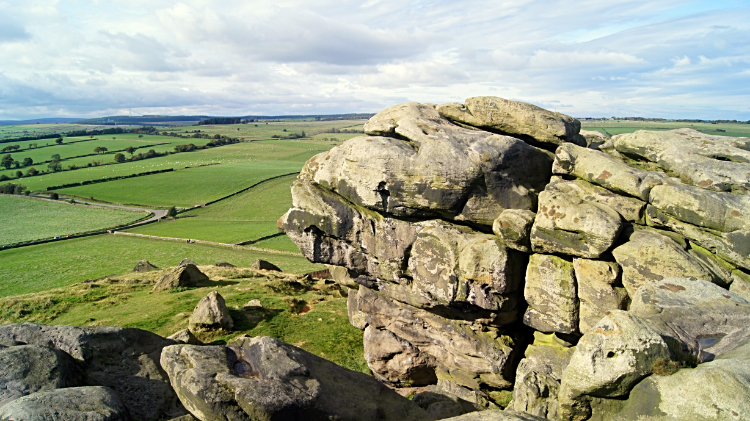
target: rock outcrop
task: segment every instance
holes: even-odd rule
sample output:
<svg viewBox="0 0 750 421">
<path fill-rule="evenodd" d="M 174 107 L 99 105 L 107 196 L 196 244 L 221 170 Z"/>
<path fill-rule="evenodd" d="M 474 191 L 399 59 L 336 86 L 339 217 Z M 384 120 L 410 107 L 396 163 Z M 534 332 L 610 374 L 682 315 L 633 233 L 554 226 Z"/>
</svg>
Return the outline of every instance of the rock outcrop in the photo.
<svg viewBox="0 0 750 421">
<path fill-rule="evenodd" d="M 609 139 L 597 133 L 580 133 L 580 124 L 573 118 L 502 98 L 477 97 L 460 104 L 399 104 L 376 114 L 365 126 L 365 133 L 309 160 L 292 187 L 293 206 L 278 222 L 309 260 L 329 265 L 333 280 L 350 289 L 348 307 L 351 324 L 363 330 L 366 359 L 376 377 L 395 386 L 454 384 L 478 393 L 514 388 L 513 409 L 556 420 L 608 419 L 618 413 L 638 414 L 631 394 L 642 389 L 664 394 L 673 383 L 652 374 L 655 366 L 687 367 L 697 362 L 696 373 L 719 373 L 707 367 L 742 363 L 716 362 L 746 339 L 750 291 L 750 142 L 745 138 L 710 136 L 689 129 L 623 134 Z M 437 413 L 463 410 L 454 400 L 433 395 L 420 398 Z M 715 399 L 713 403 L 741 415 L 743 392 Z M 728 382 L 744 389 L 740 373 Z M 664 414 L 686 413 L 659 405 Z M 694 405 L 710 405 L 707 394 Z"/>
</svg>

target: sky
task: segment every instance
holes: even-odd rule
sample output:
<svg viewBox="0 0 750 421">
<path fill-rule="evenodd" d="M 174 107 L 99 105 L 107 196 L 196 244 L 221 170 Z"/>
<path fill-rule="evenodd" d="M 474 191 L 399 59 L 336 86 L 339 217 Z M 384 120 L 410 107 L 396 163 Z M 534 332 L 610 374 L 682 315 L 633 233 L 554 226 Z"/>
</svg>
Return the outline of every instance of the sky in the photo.
<svg viewBox="0 0 750 421">
<path fill-rule="evenodd" d="M 0 0 L 0 120 L 52 117 L 90 117 L 114 115 L 219 115 L 223 116 L 375 112 L 407 100 L 428 103 L 462 102 L 472 96 L 495 96 L 528 102 L 576 117 L 642 116 L 646 117 L 750 120 L 750 0 L 692 1 L 670 0 L 637 1 L 473 0 L 456 1 L 400 0 L 183 0 Z"/>
</svg>

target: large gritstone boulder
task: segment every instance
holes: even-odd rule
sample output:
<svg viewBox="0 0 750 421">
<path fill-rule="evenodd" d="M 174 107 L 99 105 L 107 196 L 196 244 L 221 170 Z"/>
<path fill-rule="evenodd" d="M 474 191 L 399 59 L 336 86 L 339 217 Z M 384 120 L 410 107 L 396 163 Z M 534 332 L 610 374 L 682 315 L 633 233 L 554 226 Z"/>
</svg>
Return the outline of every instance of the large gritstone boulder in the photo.
<svg viewBox="0 0 750 421">
<path fill-rule="evenodd" d="M 82 370 L 68 354 L 57 349 L 34 345 L 21 345 L 4 348 L 0 348 L 0 397 L 0 407 L 20 397 L 39 391 L 52 390 L 67 387 L 84 385 L 84 376 Z"/>
<path fill-rule="evenodd" d="M 268 337 L 245 337 L 227 346 L 205 346 L 175 345 L 164 349 L 160 362 L 168 373 L 171 383 L 185 406 L 200 419 L 205 421 L 232 420 L 358 420 L 426 420 L 431 419 L 422 409 L 369 376 L 343 368 L 300 349 Z"/>
<path fill-rule="evenodd" d="M 495 97 L 474 97 L 466 100 L 464 104 L 452 103 L 441 105 L 437 107 L 438 112 L 451 120 L 490 131 L 502 133 L 533 141 L 542 144 L 559 145 L 565 142 L 571 142 L 582 146 L 586 146 L 586 140 L 579 134 L 580 128 L 580 122 L 574 118 L 563 114 L 546 110 L 532 104 Z"/>
<path fill-rule="evenodd" d="M 169 384 L 169 379 L 158 363 L 162 348 L 175 343 L 152 333 L 134 328 L 100 327 L 49 326 L 30 323 L 0 325 L 0 343 L 23 344 L 54 348 L 68 354 L 82 366 L 86 383 L 90 385 L 104 386 L 112 390 L 122 401 L 128 412 L 134 419 L 141 420 L 167 419 L 182 415 L 186 412 Z M 61 370 L 74 376 L 74 372 L 61 365 Z M 17 347 L 8 347 L 4 351 L 11 350 Z M 75 381 L 75 377 L 71 377 L 68 382 Z"/>
<path fill-rule="evenodd" d="M 131 417 L 123 403 L 111 389 L 104 387 L 91 386 L 89 387 L 77 387 L 46 391 L 41 391 L 20 398 L 0 408 L 0 420 L 5 421 L 130 421 Z"/>
<path fill-rule="evenodd" d="M 573 333 L 577 331 L 578 325 L 578 298 L 576 292 L 576 284 L 574 267 L 571 261 L 552 255 L 535 254 L 530 257 L 526 277 L 524 296 L 529 305 L 523 319 L 524 324 L 543 332 Z"/>
</svg>

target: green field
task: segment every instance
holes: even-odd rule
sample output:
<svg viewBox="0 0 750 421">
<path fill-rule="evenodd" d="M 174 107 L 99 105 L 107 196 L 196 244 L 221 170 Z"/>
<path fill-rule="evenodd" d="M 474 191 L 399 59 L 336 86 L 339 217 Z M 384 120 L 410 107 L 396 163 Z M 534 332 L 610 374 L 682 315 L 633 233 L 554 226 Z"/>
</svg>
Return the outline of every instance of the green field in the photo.
<svg viewBox="0 0 750 421">
<path fill-rule="evenodd" d="M 110 125 L 89 125 L 63 123 L 59 124 L 36 124 L 14 125 L 0 125 L 0 139 L 23 137 L 24 136 L 33 136 L 45 134 L 55 134 L 74 131 L 85 130 L 100 130 L 114 128 Z M 41 144 L 49 142 L 53 143 L 55 139 L 40 139 L 42 140 L 32 141 Z M 126 129 L 137 126 L 120 125 L 119 127 Z"/>
<path fill-rule="evenodd" d="M 292 203 L 290 185 L 297 176 L 287 176 L 265 182 L 247 191 L 203 208 L 197 208 L 180 214 L 177 220 L 160 222 L 130 229 L 130 232 L 142 234 L 167 237 L 188 238 L 234 244 L 241 242 L 252 241 L 276 234 L 278 230 L 276 224 L 277 219 L 289 209 Z M 297 251 L 296 246 L 283 235 L 283 242 L 275 241 L 272 247 L 257 245 L 261 247 Z"/>
<path fill-rule="evenodd" d="M 148 216 L 148 213 L 105 208 L 100 208 L 78 204 L 74 204 L 29 198 L 0 195 L 0 244 L 8 244 L 48 238 L 97 230 L 111 228 L 130 223 Z"/>
<path fill-rule="evenodd" d="M 324 269 L 323 265 L 310 263 L 303 257 L 278 254 L 263 253 L 244 249 L 215 246 L 197 243 L 192 244 L 121 235 L 100 235 L 89 237 L 72 239 L 0 251 L 0 297 L 42 291 L 83 281 L 131 271 L 139 260 L 145 259 L 160 267 L 176 266 L 183 258 L 189 258 L 200 264 L 212 264 L 225 261 L 237 266 L 248 267 L 258 258 L 268 260 L 287 272 L 302 273 Z"/>
<path fill-rule="evenodd" d="M 269 139 L 273 136 L 287 136 L 293 133 L 301 134 L 304 130 L 306 135 L 310 136 L 318 132 L 331 129 L 344 130 L 355 130 L 359 133 L 322 133 L 312 137 L 322 139 L 323 137 L 332 138 L 342 141 L 362 134 L 363 125 L 367 120 L 346 120 L 324 121 L 294 120 L 292 121 L 270 122 L 257 122 L 245 124 L 188 126 L 159 129 L 161 131 L 192 135 L 197 130 L 212 135 L 218 134 L 230 137 L 237 137 L 249 140 L 260 140 Z"/>
<path fill-rule="evenodd" d="M 632 121 L 628 120 L 581 120 L 581 128 L 585 130 L 596 130 L 607 135 L 612 136 L 624 133 L 630 133 L 640 130 L 647 130 L 660 131 L 677 129 L 682 128 L 691 128 L 710 135 L 716 135 L 740 137 L 750 137 L 750 124 L 724 123 L 713 124 L 709 123 L 667 122 Z"/>
</svg>

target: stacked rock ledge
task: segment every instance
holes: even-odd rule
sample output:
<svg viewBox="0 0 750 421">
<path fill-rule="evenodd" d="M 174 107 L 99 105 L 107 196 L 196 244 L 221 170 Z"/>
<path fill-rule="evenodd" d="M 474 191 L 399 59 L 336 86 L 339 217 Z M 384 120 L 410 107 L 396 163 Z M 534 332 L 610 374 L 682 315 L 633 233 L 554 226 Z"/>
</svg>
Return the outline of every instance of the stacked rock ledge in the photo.
<svg viewBox="0 0 750 421">
<path fill-rule="evenodd" d="M 652 374 L 655 364 L 697 361 L 698 369 L 730 352 L 738 362 L 747 358 L 742 328 L 750 310 L 742 297 L 750 297 L 750 140 L 742 138 L 712 136 L 688 129 L 618 135 L 611 139 L 597 133 L 581 133 L 578 120 L 531 105 L 492 97 L 479 97 L 444 105 L 405 103 L 383 110 L 365 124 L 365 134 L 309 159 L 292 188 L 293 206 L 278 222 L 310 261 L 328 264 L 335 281 L 350 289 L 348 307 L 351 324 L 364 331 L 365 357 L 376 378 L 394 386 L 432 385 L 430 390 L 470 390 L 484 398 L 499 390 L 513 389 L 512 409 L 551 419 L 612 419 L 632 413 L 652 417 L 682 412 L 674 408 L 636 408 L 628 393 L 669 384 Z M 432 407 L 458 408 L 455 398 L 422 398 Z M 676 290 L 710 299 L 666 298 L 659 292 Z M 736 412 L 743 405 L 724 395 L 713 400 Z"/>
</svg>

